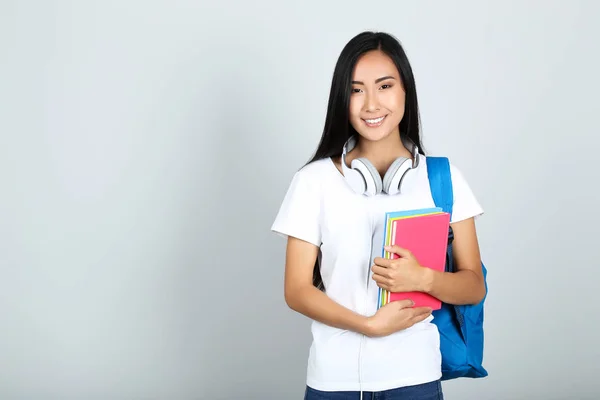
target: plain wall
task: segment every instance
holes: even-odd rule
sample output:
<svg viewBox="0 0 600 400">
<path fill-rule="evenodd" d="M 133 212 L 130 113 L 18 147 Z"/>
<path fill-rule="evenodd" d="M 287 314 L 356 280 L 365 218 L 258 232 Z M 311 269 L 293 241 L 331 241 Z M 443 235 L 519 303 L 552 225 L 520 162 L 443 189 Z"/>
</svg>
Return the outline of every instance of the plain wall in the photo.
<svg viewBox="0 0 600 400">
<path fill-rule="evenodd" d="M 598 2 L 588 1 L 411 2 L 407 1 L 267 2 L 217 1 L 1 1 L 0 8 L 0 399 L 299 399 L 303 395 L 310 334 L 309 320 L 287 308 L 283 299 L 284 241 L 269 230 L 293 174 L 311 156 L 321 135 L 334 64 L 345 42 L 364 29 L 384 30 L 396 35 L 406 48 L 416 76 L 426 151 L 450 157 L 461 169 L 487 213 L 477 223 L 482 253 L 489 272 L 485 353 L 486 379 L 445 382 L 446 399 L 596 399 L 600 394 L 599 366 L 598 245 L 598 124 L 599 107 Z"/>
</svg>

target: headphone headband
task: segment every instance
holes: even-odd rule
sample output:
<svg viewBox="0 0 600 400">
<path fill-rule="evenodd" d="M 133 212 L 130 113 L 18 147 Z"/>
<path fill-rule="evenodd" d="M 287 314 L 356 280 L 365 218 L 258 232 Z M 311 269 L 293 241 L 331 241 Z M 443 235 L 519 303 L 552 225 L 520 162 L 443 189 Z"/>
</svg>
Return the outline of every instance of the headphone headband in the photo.
<svg viewBox="0 0 600 400">
<path fill-rule="evenodd" d="M 391 195 L 399 193 L 402 180 L 408 171 L 415 168 L 419 165 L 419 150 L 417 145 L 411 140 L 402 136 L 401 137 L 403 144 L 412 154 L 412 159 L 404 157 L 398 157 L 392 164 L 382 180 L 379 173 L 369 160 L 364 157 L 353 159 L 349 168 L 346 162 L 346 155 L 356 146 L 358 138 L 353 134 L 345 143 L 342 150 L 342 171 L 347 182 L 356 193 L 371 196 L 384 192 Z"/>
<path fill-rule="evenodd" d="M 401 140 L 404 146 L 411 152 L 413 160 L 412 164 L 412 168 L 416 168 L 419 163 L 419 149 L 417 145 L 410 139 L 403 136 L 401 136 Z M 355 148 L 357 144 L 356 135 L 352 135 L 345 143 L 342 150 L 342 157 L 345 158 L 345 155 Z"/>
</svg>

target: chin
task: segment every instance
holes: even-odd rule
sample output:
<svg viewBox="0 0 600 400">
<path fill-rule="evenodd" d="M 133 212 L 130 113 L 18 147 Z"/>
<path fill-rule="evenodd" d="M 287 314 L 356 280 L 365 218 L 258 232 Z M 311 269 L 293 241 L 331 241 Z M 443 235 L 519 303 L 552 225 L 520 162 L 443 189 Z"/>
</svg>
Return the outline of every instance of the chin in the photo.
<svg viewBox="0 0 600 400">
<path fill-rule="evenodd" d="M 356 130 L 362 139 L 363 138 L 369 141 L 376 142 L 387 138 L 395 130 L 385 126 L 380 126 L 382 127 Z"/>
</svg>

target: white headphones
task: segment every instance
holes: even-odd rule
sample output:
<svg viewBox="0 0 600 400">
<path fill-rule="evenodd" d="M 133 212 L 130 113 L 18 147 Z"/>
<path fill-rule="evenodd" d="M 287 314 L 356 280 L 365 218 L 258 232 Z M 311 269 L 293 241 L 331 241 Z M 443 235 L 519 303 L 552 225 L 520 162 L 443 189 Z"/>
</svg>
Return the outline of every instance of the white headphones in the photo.
<svg viewBox="0 0 600 400">
<path fill-rule="evenodd" d="M 369 196 L 373 196 L 384 192 L 391 196 L 400 193 L 402 181 L 408 171 L 418 166 L 419 158 L 418 147 L 413 143 L 407 139 L 402 138 L 405 145 L 413 155 L 413 160 L 405 157 L 399 157 L 394 161 L 386 172 L 382 181 L 379 173 L 369 160 L 364 157 L 353 159 L 349 168 L 346 162 L 346 154 L 352 150 L 356 145 L 357 141 L 356 136 L 351 136 L 345 144 L 342 151 L 342 169 L 346 181 L 353 190 L 358 194 Z"/>
</svg>

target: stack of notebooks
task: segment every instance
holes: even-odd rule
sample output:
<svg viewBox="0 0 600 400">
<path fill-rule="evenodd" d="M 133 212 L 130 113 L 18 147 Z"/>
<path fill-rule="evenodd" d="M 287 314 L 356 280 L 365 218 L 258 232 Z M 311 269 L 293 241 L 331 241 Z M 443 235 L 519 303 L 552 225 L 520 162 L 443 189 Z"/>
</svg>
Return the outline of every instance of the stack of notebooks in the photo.
<svg viewBox="0 0 600 400">
<path fill-rule="evenodd" d="M 450 219 L 450 214 L 445 212 L 440 208 L 428 208 L 408 211 L 391 212 L 385 213 L 384 236 L 383 246 L 395 245 L 411 251 L 421 266 L 444 272 Z M 427 293 L 419 292 L 405 292 L 395 293 L 379 288 L 378 308 L 393 301 L 411 299 L 414 303 L 414 307 L 426 306 L 436 310 L 441 308 L 441 301 Z M 389 259 L 397 259 L 398 255 L 383 250 L 382 257 Z"/>
</svg>

